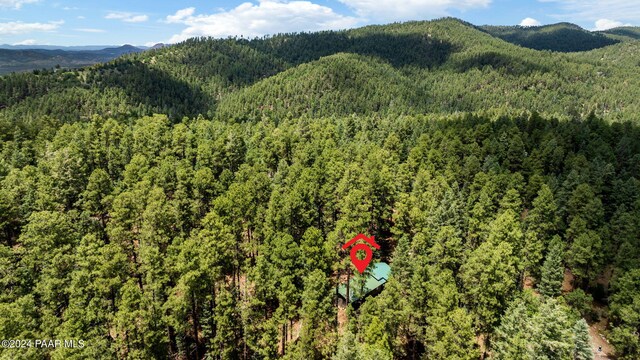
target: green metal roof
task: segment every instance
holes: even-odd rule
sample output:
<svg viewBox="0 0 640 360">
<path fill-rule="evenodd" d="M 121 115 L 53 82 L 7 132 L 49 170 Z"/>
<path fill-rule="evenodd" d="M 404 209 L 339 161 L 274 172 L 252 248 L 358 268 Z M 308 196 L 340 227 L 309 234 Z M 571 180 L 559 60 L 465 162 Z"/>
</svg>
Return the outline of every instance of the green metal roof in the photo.
<svg viewBox="0 0 640 360">
<path fill-rule="evenodd" d="M 390 266 L 383 262 L 379 262 L 368 268 L 363 275 L 367 277 L 363 287 L 360 289 L 361 282 L 357 281 L 358 277 L 352 278 L 350 282 L 349 302 L 353 302 L 365 297 L 368 294 L 386 283 L 390 275 L 391 271 Z M 346 300 L 346 284 L 340 284 L 338 288 L 338 293 Z"/>
</svg>

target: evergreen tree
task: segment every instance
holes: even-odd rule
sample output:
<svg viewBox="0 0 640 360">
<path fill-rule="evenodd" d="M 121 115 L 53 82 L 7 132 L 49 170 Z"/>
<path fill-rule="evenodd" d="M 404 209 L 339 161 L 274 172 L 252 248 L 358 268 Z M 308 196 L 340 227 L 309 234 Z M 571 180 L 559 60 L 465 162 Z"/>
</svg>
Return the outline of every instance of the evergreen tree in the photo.
<svg viewBox="0 0 640 360">
<path fill-rule="evenodd" d="M 332 356 L 332 360 L 351 360 L 353 359 L 358 360 L 363 359 L 362 351 L 361 349 L 362 345 L 358 343 L 355 336 L 351 331 L 347 330 L 342 335 L 340 339 L 336 353 Z"/>
<path fill-rule="evenodd" d="M 611 335 L 611 339 L 622 359 L 633 359 L 640 356 L 640 337 L 637 332 L 640 327 L 640 296 L 640 270 L 636 269 L 624 273 L 612 283 L 613 293 L 611 296 L 611 317 L 614 323 L 614 327 Z"/>
<path fill-rule="evenodd" d="M 493 357 L 497 360 L 504 359 L 530 359 L 531 333 L 533 325 L 531 322 L 529 310 L 523 301 L 515 301 L 509 308 L 501 318 L 501 324 L 496 328 L 492 346 Z"/>
<path fill-rule="evenodd" d="M 543 184 L 533 202 L 533 209 L 530 210 L 525 220 L 526 231 L 525 238 L 525 253 L 528 260 L 526 261 L 528 271 L 535 275 L 541 275 L 539 265 L 543 258 L 544 249 L 550 247 L 551 240 L 557 231 L 557 225 L 559 221 L 557 215 L 557 206 L 552 192 L 550 188 L 547 184 Z M 547 249 L 548 254 L 551 251 Z"/>
<path fill-rule="evenodd" d="M 561 240 L 557 235 L 551 240 L 546 257 L 541 270 L 541 280 L 538 289 L 542 295 L 549 297 L 555 297 L 560 295 L 564 278 L 563 252 L 563 244 Z"/>
<path fill-rule="evenodd" d="M 485 242 L 471 253 L 466 263 L 462 265 L 460 276 L 466 289 L 467 302 L 471 307 L 476 319 L 477 326 L 483 330 L 490 330 L 498 322 L 500 315 L 505 308 L 508 300 L 516 288 L 517 272 L 511 245 L 506 242 L 495 243 Z"/>
<path fill-rule="evenodd" d="M 311 274 L 307 275 L 305 279 L 304 290 L 301 296 L 302 306 L 300 310 L 301 314 L 302 328 L 300 338 L 301 355 L 310 358 L 320 358 L 323 352 L 323 339 L 327 338 L 327 331 L 331 320 L 334 316 L 334 310 L 332 304 L 332 297 L 333 293 L 326 275 L 319 270 L 314 270 Z"/>
<path fill-rule="evenodd" d="M 373 316 L 370 323 L 367 326 L 363 335 L 364 339 L 363 354 L 365 358 L 388 359 L 394 359 L 391 351 L 390 340 L 388 333 L 384 327 L 383 323 L 377 316 Z"/>
<path fill-rule="evenodd" d="M 471 360 L 478 358 L 478 352 L 475 346 L 475 334 L 473 330 L 473 319 L 463 308 L 456 308 L 443 315 L 431 316 L 427 318 L 426 334 L 425 336 L 427 348 L 425 353 L 428 358 Z"/>
<path fill-rule="evenodd" d="M 583 319 L 579 319 L 576 323 L 573 328 L 574 340 L 575 342 L 573 358 L 575 360 L 592 360 L 594 356 L 591 344 L 589 333 L 589 328 L 587 322 Z"/>
<path fill-rule="evenodd" d="M 532 319 L 533 327 L 531 337 L 532 345 L 530 348 L 530 354 L 531 358 L 561 359 L 571 359 L 574 347 L 573 338 L 572 327 L 569 321 L 568 309 L 559 303 L 555 299 L 551 298 L 545 301 L 540 307 L 538 312 Z"/>
</svg>

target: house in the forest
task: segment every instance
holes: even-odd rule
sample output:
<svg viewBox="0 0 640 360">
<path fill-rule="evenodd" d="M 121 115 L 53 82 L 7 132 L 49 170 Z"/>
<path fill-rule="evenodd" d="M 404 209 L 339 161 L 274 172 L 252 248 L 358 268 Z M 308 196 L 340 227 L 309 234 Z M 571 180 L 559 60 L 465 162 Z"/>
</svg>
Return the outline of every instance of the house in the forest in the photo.
<svg viewBox="0 0 640 360">
<path fill-rule="evenodd" d="M 368 296 L 375 295 L 379 293 L 383 288 L 389 277 L 391 272 L 390 266 L 386 263 L 382 262 L 378 262 L 366 270 L 363 275 L 349 279 L 349 299 L 348 303 L 359 303 Z M 347 284 L 340 284 L 338 288 L 338 295 L 341 300 L 346 302 L 347 298 Z"/>
</svg>

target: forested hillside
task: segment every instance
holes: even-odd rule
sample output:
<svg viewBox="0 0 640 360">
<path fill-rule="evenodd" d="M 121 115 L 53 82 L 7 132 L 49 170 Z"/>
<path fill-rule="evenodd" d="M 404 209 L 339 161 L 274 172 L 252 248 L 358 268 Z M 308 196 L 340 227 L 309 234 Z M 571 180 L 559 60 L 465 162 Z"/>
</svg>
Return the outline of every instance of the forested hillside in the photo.
<svg viewBox="0 0 640 360">
<path fill-rule="evenodd" d="M 611 36 L 605 36 L 610 33 L 591 32 L 583 29 L 576 25 L 568 23 L 560 23 L 556 24 L 543 26 L 531 26 L 527 27 L 519 26 L 482 26 L 481 29 L 492 35 L 512 43 L 525 47 L 538 50 L 546 50 L 562 52 L 571 52 L 586 51 L 604 47 L 617 43 L 619 40 Z"/>
<path fill-rule="evenodd" d="M 95 114 L 121 120 L 159 113 L 166 114 L 174 121 L 199 115 L 226 120 L 216 114 L 229 114 L 238 119 L 260 119 L 263 115 L 279 119 L 287 116 L 318 115 L 299 101 L 306 98 L 319 99 L 324 96 L 316 86 L 338 69 L 327 69 L 327 64 L 354 60 L 320 59 L 329 56 L 349 53 L 368 58 L 347 66 L 355 66 L 354 73 L 365 74 L 375 61 L 382 61 L 389 70 L 368 80 L 372 96 L 364 97 L 347 84 L 329 92 L 356 101 L 343 109 L 321 110 L 322 115 L 366 114 L 377 108 L 392 114 L 446 113 L 484 109 L 524 109 L 576 117 L 585 116 L 592 112 L 610 121 L 635 120 L 640 112 L 638 76 L 628 76 L 636 67 L 603 60 L 588 52 L 576 54 L 543 53 L 504 42 L 456 19 L 444 19 L 436 21 L 373 26 L 341 32 L 283 35 L 260 39 L 192 39 L 178 45 L 123 57 L 106 64 L 78 70 L 11 75 L 0 78 L 0 129 L 3 136 L 13 133 L 16 126 L 32 137 L 51 121 L 65 123 L 89 119 Z M 401 104 L 381 103 L 382 92 L 391 78 L 394 84 L 410 83 L 402 91 L 420 102 L 408 107 Z M 299 88 L 295 99 L 276 98 L 294 88 Z M 302 75 L 307 76 L 302 84 L 298 81 Z M 612 46 L 593 51 L 606 51 Z"/>
<path fill-rule="evenodd" d="M 601 32 L 616 40 L 625 41 L 632 41 L 640 39 L 640 27 L 620 27 L 612 29 Z"/>
<path fill-rule="evenodd" d="M 0 348 L 0 359 L 481 359 L 593 359 L 594 339 L 605 335 L 618 359 L 640 359 L 640 114 L 637 41 L 630 40 L 587 52 L 567 53 L 533 50 L 508 43 L 457 19 L 443 19 L 310 34 L 284 34 L 258 39 L 197 39 L 73 71 L 49 71 L 0 77 L 0 336 L 4 339 L 83 339 L 83 348 Z M 336 301 L 337 287 L 348 280 L 363 283 L 342 245 L 358 233 L 373 235 L 381 246 L 373 259 L 391 264 L 391 277 L 380 294 L 345 307 Z"/>
</svg>

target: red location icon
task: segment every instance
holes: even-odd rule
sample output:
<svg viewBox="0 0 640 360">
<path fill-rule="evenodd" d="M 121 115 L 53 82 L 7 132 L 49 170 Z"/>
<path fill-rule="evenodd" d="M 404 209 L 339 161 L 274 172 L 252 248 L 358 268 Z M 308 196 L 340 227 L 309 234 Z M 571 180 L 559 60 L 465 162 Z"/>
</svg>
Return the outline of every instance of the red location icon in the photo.
<svg viewBox="0 0 640 360">
<path fill-rule="evenodd" d="M 376 249 L 380 249 L 380 247 L 375 241 L 374 235 L 369 238 L 362 234 L 359 234 L 341 247 L 345 250 L 349 247 L 359 241 L 363 241 L 366 243 L 359 243 L 352 247 L 350 254 L 351 260 L 354 265 L 361 274 L 365 271 L 372 259 L 373 254 L 372 251 L 372 247 Z M 365 251 L 365 258 L 360 260 L 357 256 L 358 251 Z"/>
</svg>

